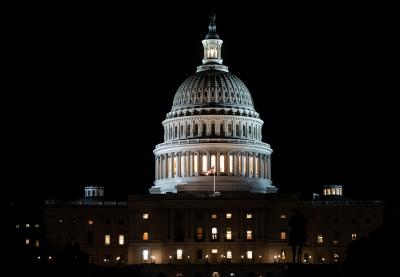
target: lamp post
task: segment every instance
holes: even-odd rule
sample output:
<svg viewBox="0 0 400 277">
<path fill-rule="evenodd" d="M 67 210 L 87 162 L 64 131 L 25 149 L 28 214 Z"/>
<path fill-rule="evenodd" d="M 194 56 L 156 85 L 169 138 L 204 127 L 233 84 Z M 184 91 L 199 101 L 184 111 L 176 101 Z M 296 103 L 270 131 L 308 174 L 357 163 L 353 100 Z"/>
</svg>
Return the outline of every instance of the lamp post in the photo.
<svg viewBox="0 0 400 277">
<path fill-rule="evenodd" d="M 154 264 L 155 262 L 155 256 L 151 256 L 151 263 Z"/>
<path fill-rule="evenodd" d="M 259 263 L 261 263 L 261 260 L 262 256 L 260 254 L 259 256 Z"/>
<path fill-rule="evenodd" d="M 277 263 L 277 255 L 275 255 L 273 256 L 274 260 L 274 263 Z"/>
<path fill-rule="evenodd" d="M 280 263 L 281 259 L 281 255 L 278 255 L 278 263 Z"/>
<path fill-rule="evenodd" d="M 241 261 L 243 264 L 244 260 L 244 255 L 241 255 Z"/>
<path fill-rule="evenodd" d="M 172 261 L 172 256 L 169 256 L 169 262 L 171 265 Z"/>
<path fill-rule="evenodd" d="M 190 263 L 190 256 L 187 256 L 187 262 Z"/>
<path fill-rule="evenodd" d="M 208 263 L 208 257 L 210 256 L 206 255 L 205 257 L 206 259 L 206 263 Z"/>
<path fill-rule="evenodd" d="M 309 258 L 309 262 L 311 265 L 312 261 L 312 256 L 310 254 Z"/>
</svg>

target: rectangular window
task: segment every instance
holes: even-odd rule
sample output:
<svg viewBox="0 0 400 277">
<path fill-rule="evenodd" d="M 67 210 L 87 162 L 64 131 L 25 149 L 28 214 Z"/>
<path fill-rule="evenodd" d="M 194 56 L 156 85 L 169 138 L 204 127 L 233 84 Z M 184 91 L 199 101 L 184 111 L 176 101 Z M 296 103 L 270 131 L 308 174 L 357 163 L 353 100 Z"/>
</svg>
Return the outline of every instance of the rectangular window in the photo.
<svg viewBox="0 0 400 277">
<path fill-rule="evenodd" d="M 246 215 L 246 219 L 250 219 L 254 216 L 250 213 L 247 213 Z"/>
<path fill-rule="evenodd" d="M 177 176 L 177 158 L 179 157 L 175 156 L 174 155 L 173 162 L 173 175 L 174 177 Z"/>
<path fill-rule="evenodd" d="M 144 219 L 148 219 L 149 218 L 149 214 L 147 213 L 143 213 L 142 218 Z"/>
<path fill-rule="evenodd" d="M 25 244 L 28 245 L 30 244 L 30 239 L 28 238 L 25 239 Z"/>
<path fill-rule="evenodd" d="M 110 245 L 111 241 L 111 235 L 107 234 L 106 236 L 105 234 L 105 245 Z"/>
<path fill-rule="evenodd" d="M 31 227 L 30 226 L 29 222 L 28 224 L 25 224 L 26 229 L 27 228 Z"/>
<path fill-rule="evenodd" d="M 203 240 L 203 228 L 201 227 L 197 227 L 197 240 Z"/>
<path fill-rule="evenodd" d="M 318 244 L 322 244 L 323 242 L 323 237 L 320 233 L 317 237 L 317 242 Z"/>
<path fill-rule="evenodd" d="M 357 234 L 356 233 L 352 233 L 351 236 L 351 240 L 354 240 L 352 241 L 357 240 Z"/>
<path fill-rule="evenodd" d="M 217 240 L 218 236 L 217 229 L 218 228 L 214 227 L 212 229 L 212 238 L 213 240 Z"/>
<path fill-rule="evenodd" d="M 202 156 L 202 172 L 205 173 L 208 171 L 207 164 L 207 156 L 208 155 L 204 154 Z"/>
<path fill-rule="evenodd" d="M 39 224 L 35 224 L 35 228 L 39 228 Z"/>
<path fill-rule="evenodd" d="M 227 253 L 226 257 L 228 258 L 226 259 L 232 259 L 232 251 L 228 250 Z"/>
<path fill-rule="evenodd" d="M 120 233 L 119 238 L 119 245 L 124 245 L 124 235 L 121 235 Z"/>
<path fill-rule="evenodd" d="M 246 239 L 248 240 L 252 240 L 253 238 L 252 234 L 252 230 L 247 230 L 246 235 Z"/>
<path fill-rule="evenodd" d="M 281 231 L 280 234 L 280 239 L 282 240 L 286 240 L 286 232 L 285 231 Z"/>
<path fill-rule="evenodd" d="M 35 247 L 37 247 L 37 249 L 40 245 L 40 241 L 37 239 L 35 242 Z"/>
<path fill-rule="evenodd" d="M 253 176 L 254 172 L 253 171 L 253 157 L 249 157 L 249 175 L 252 176 Z"/>
<path fill-rule="evenodd" d="M 149 233 L 148 232 L 144 232 L 142 238 L 144 241 L 150 240 L 149 239 Z"/>
<path fill-rule="evenodd" d="M 234 171 L 234 160 L 233 155 L 229 155 L 229 173 L 233 173 Z"/>
<path fill-rule="evenodd" d="M 286 250 L 282 250 L 281 253 L 281 258 L 282 260 L 286 260 Z"/>
<path fill-rule="evenodd" d="M 149 253 L 149 251 L 147 250 L 143 250 L 143 259 L 144 261 L 148 261 Z"/>
<path fill-rule="evenodd" d="M 232 240 L 232 232 L 231 228 L 227 228 L 226 235 L 226 239 L 228 240 Z"/>
<path fill-rule="evenodd" d="M 212 254 L 214 254 L 218 253 L 218 249 L 212 249 Z"/>
<path fill-rule="evenodd" d="M 223 173 L 224 171 L 225 173 L 225 157 L 224 155 L 220 155 L 219 171 Z"/>
<path fill-rule="evenodd" d="M 193 160 L 193 169 L 194 173 L 197 173 L 198 171 L 198 156 L 199 155 L 195 154 Z"/>
<path fill-rule="evenodd" d="M 286 214 L 281 214 L 280 217 L 282 219 L 286 219 L 287 218 Z"/>
<path fill-rule="evenodd" d="M 253 254 L 252 251 L 247 251 L 247 259 L 252 259 L 253 258 Z"/>
<path fill-rule="evenodd" d="M 226 217 L 227 219 L 231 219 L 232 218 L 232 214 L 230 213 L 226 213 Z"/>
<path fill-rule="evenodd" d="M 181 260 L 183 256 L 183 250 L 181 249 L 177 249 L 177 260 Z"/>
<path fill-rule="evenodd" d="M 211 216 L 212 219 L 217 219 L 217 214 L 215 213 L 214 212 Z"/>
</svg>

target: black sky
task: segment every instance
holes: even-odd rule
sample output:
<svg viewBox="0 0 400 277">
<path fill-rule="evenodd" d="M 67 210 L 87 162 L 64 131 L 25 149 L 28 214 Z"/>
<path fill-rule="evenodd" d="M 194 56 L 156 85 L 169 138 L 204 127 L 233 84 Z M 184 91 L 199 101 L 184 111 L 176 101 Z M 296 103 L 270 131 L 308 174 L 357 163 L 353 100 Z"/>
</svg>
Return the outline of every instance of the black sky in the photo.
<svg viewBox="0 0 400 277">
<path fill-rule="evenodd" d="M 200 2 L 187 4 L 145 4 L 141 6 L 25 6 L 9 8 L 9 18 L 5 25 L 6 85 L 3 89 L 3 130 L 6 165 L 2 183 L 7 185 L 9 198 L 28 197 L 35 199 L 55 198 L 70 199 L 82 196 L 84 183 L 106 186 L 107 197 L 124 199 L 128 193 L 146 193 L 153 181 L 154 169 L 153 148 L 163 137 L 162 120 L 170 109 L 175 92 L 182 81 L 194 72 L 202 57 L 202 41 L 207 31 L 208 3 Z M 264 121 L 263 138 L 273 147 L 272 174 L 274 183 L 282 192 L 318 192 L 323 184 L 342 183 L 347 194 L 357 198 L 382 198 L 396 180 L 395 133 L 398 125 L 395 115 L 394 90 L 385 86 L 392 77 L 387 69 L 391 61 L 388 52 L 393 39 L 387 32 L 391 18 L 385 18 L 383 9 L 372 6 L 279 6 L 244 3 L 236 4 L 231 1 L 224 4 L 216 2 L 217 30 L 224 43 L 222 53 L 225 65 L 248 85 L 257 109 Z"/>
</svg>

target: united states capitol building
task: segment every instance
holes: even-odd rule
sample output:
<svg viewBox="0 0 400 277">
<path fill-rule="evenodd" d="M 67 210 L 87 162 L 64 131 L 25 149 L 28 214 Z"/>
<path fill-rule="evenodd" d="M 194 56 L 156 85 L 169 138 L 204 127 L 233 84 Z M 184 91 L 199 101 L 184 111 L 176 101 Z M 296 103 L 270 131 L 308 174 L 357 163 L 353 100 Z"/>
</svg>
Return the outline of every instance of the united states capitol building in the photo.
<svg viewBox="0 0 400 277">
<path fill-rule="evenodd" d="M 273 150 L 262 136 L 263 121 L 255 109 L 251 94 L 246 85 L 223 64 L 222 53 L 223 42 L 217 33 L 214 14 L 209 20 L 208 33 L 202 42 L 204 49 L 202 63 L 193 75 L 184 80 L 176 92 L 171 109 L 162 123 L 164 130 L 164 141 L 155 146 L 155 180 L 147 195 L 130 195 L 127 202 L 112 201 L 104 197 L 104 187 L 86 186 L 84 198 L 69 202 L 50 200 L 45 203 L 45 230 L 48 241 L 61 249 L 69 242 L 74 241 L 88 254 L 90 263 L 105 265 L 126 264 L 204 264 L 237 263 L 250 264 L 287 263 L 293 261 L 289 242 L 290 227 L 288 221 L 299 210 L 307 219 L 307 242 L 304 246 L 301 259 L 305 263 L 339 263 L 344 260 L 347 244 L 365 235 L 382 224 L 382 203 L 378 201 L 352 201 L 344 197 L 345 188 L 339 185 L 324 187 L 319 195 L 310 200 L 300 199 L 298 195 L 281 195 L 271 180 L 271 158 Z"/>
</svg>

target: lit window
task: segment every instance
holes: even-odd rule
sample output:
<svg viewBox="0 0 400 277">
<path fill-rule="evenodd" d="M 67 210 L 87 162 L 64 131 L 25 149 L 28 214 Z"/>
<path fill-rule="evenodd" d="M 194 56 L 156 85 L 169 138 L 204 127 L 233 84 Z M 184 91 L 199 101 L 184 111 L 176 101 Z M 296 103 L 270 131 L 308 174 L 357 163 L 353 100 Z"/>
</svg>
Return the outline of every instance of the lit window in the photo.
<svg viewBox="0 0 400 277">
<path fill-rule="evenodd" d="M 336 244 L 334 245 L 339 244 L 339 241 L 337 240 L 333 240 L 333 244 Z"/>
<path fill-rule="evenodd" d="M 142 236 L 142 238 L 145 242 L 146 241 L 149 239 L 149 233 L 148 232 L 144 232 Z"/>
<path fill-rule="evenodd" d="M 201 227 L 197 227 L 197 240 L 202 240 L 203 238 L 203 228 Z"/>
<path fill-rule="evenodd" d="M 212 249 L 212 253 L 214 254 L 218 253 L 218 249 Z"/>
<path fill-rule="evenodd" d="M 181 249 L 177 249 L 177 260 L 181 260 L 183 255 L 183 250 Z"/>
<path fill-rule="evenodd" d="M 35 224 L 35 228 L 39 228 L 39 224 Z"/>
<path fill-rule="evenodd" d="M 286 214 L 281 214 L 280 217 L 282 219 L 286 219 L 287 218 Z"/>
<path fill-rule="evenodd" d="M 220 155 L 220 164 L 219 162 L 220 168 L 220 172 L 225 172 L 225 159 L 224 155 Z"/>
<path fill-rule="evenodd" d="M 148 219 L 149 218 L 149 214 L 147 213 L 143 213 L 142 218 L 144 219 Z"/>
<path fill-rule="evenodd" d="M 30 244 L 30 239 L 28 238 L 25 239 L 25 244 L 28 245 Z"/>
<path fill-rule="evenodd" d="M 252 259 L 253 258 L 253 254 L 252 251 L 247 251 L 247 259 Z"/>
<path fill-rule="evenodd" d="M 232 214 L 231 213 L 227 213 L 226 216 L 227 220 L 228 219 L 232 218 Z"/>
<path fill-rule="evenodd" d="M 217 214 L 212 214 L 211 217 L 213 219 L 217 219 Z"/>
<path fill-rule="evenodd" d="M 18 224 L 16 224 L 16 229 L 20 228 L 20 225 Z"/>
<path fill-rule="evenodd" d="M 124 245 L 124 235 L 119 235 L 119 245 Z"/>
<path fill-rule="evenodd" d="M 94 223 L 95 222 L 91 219 L 89 219 L 88 222 L 89 225 L 93 225 Z"/>
<path fill-rule="evenodd" d="M 227 240 L 231 240 L 232 238 L 232 232 L 231 228 L 227 228 L 226 234 L 226 238 Z"/>
<path fill-rule="evenodd" d="M 286 260 L 286 250 L 282 250 L 281 253 L 281 258 L 282 260 Z"/>
<path fill-rule="evenodd" d="M 25 227 L 28 228 L 30 227 L 30 224 L 25 224 Z"/>
<path fill-rule="evenodd" d="M 247 167 L 246 156 L 243 156 L 243 160 L 242 158 L 243 162 L 243 171 L 246 176 L 247 172 Z"/>
<path fill-rule="evenodd" d="M 246 235 L 246 239 L 248 240 L 252 240 L 253 238 L 252 234 L 252 230 L 247 230 Z"/>
<path fill-rule="evenodd" d="M 218 228 L 214 227 L 212 229 L 212 238 L 213 240 L 217 239 L 217 229 Z"/>
<path fill-rule="evenodd" d="M 40 247 L 40 242 L 38 238 L 36 241 L 35 239 L 35 247 Z"/>
<path fill-rule="evenodd" d="M 63 219 L 59 218 L 58 221 L 59 224 L 63 223 Z"/>
<path fill-rule="evenodd" d="M 147 250 L 143 250 L 143 259 L 144 261 L 148 261 L 149 251 Z"/>
<path fill-rule="evenodd" d="M 286 232 L 285 231 L 281 231 L 280 234 L 280 239 L 282 240 L 286 240 Z"/>
<path fill-rule="evenodd" d="M 232 259 L 232 251 L 228 250 L 227 253 L 226 257 L 228 258 L 226 259 Z"/>
<path fill-rule="evenodd" d="M 317 242 L 318 244 L 322 244 L 323 242 L 323 237 L 320 233 L 317 237 Z"/>
<path fill-rule="evenodd" d="M 194 160 L 193 169 L 194 173 L 197 173 L 198 171 L 198 156 L 196 153 L 194 156 Z"/>
<path fill-rule="evenodd" d="M 229 173 L 233 173 L 234 169 L 233 171 L 234 166 L 234 162 L 233 155 L 229 155 Z"/>
<path fill-rule="evenodd" d="M 357 240 L 357 234 L 356 233 L 352 233 L 351 236 L 351 240 L 354 240 L 352 241 Z"/>
<path fill-rule="evenodd" d="M 110 245 L 111 241 L 111 235 L 105 235 L 105 245 Z"/>
<path fill-rule="evenodd" d="M 254 174 L 253 169 L 253 157 L 249 157 L 249 173 L 250 177 L 253 177 L 253 172 Z"/>
<path fill-rule="evenodd" d="M 177 159 L 176 155 L 173 159 L 173 176 L 176 177 L 177 175 Z"/>
<path fill-rule="evenodd" d="M 204 155 L 203 153 L 202 160 L 202 171 L 203 173 L 207 172 L 208 168 L 207 170 L 207 155 Z"/>
<path fill-rule="evenodd" d="M 247 213 L 246 216 L 247 219 L 250 219 L 254 216 L 250 213 Z"/>
</svg>

